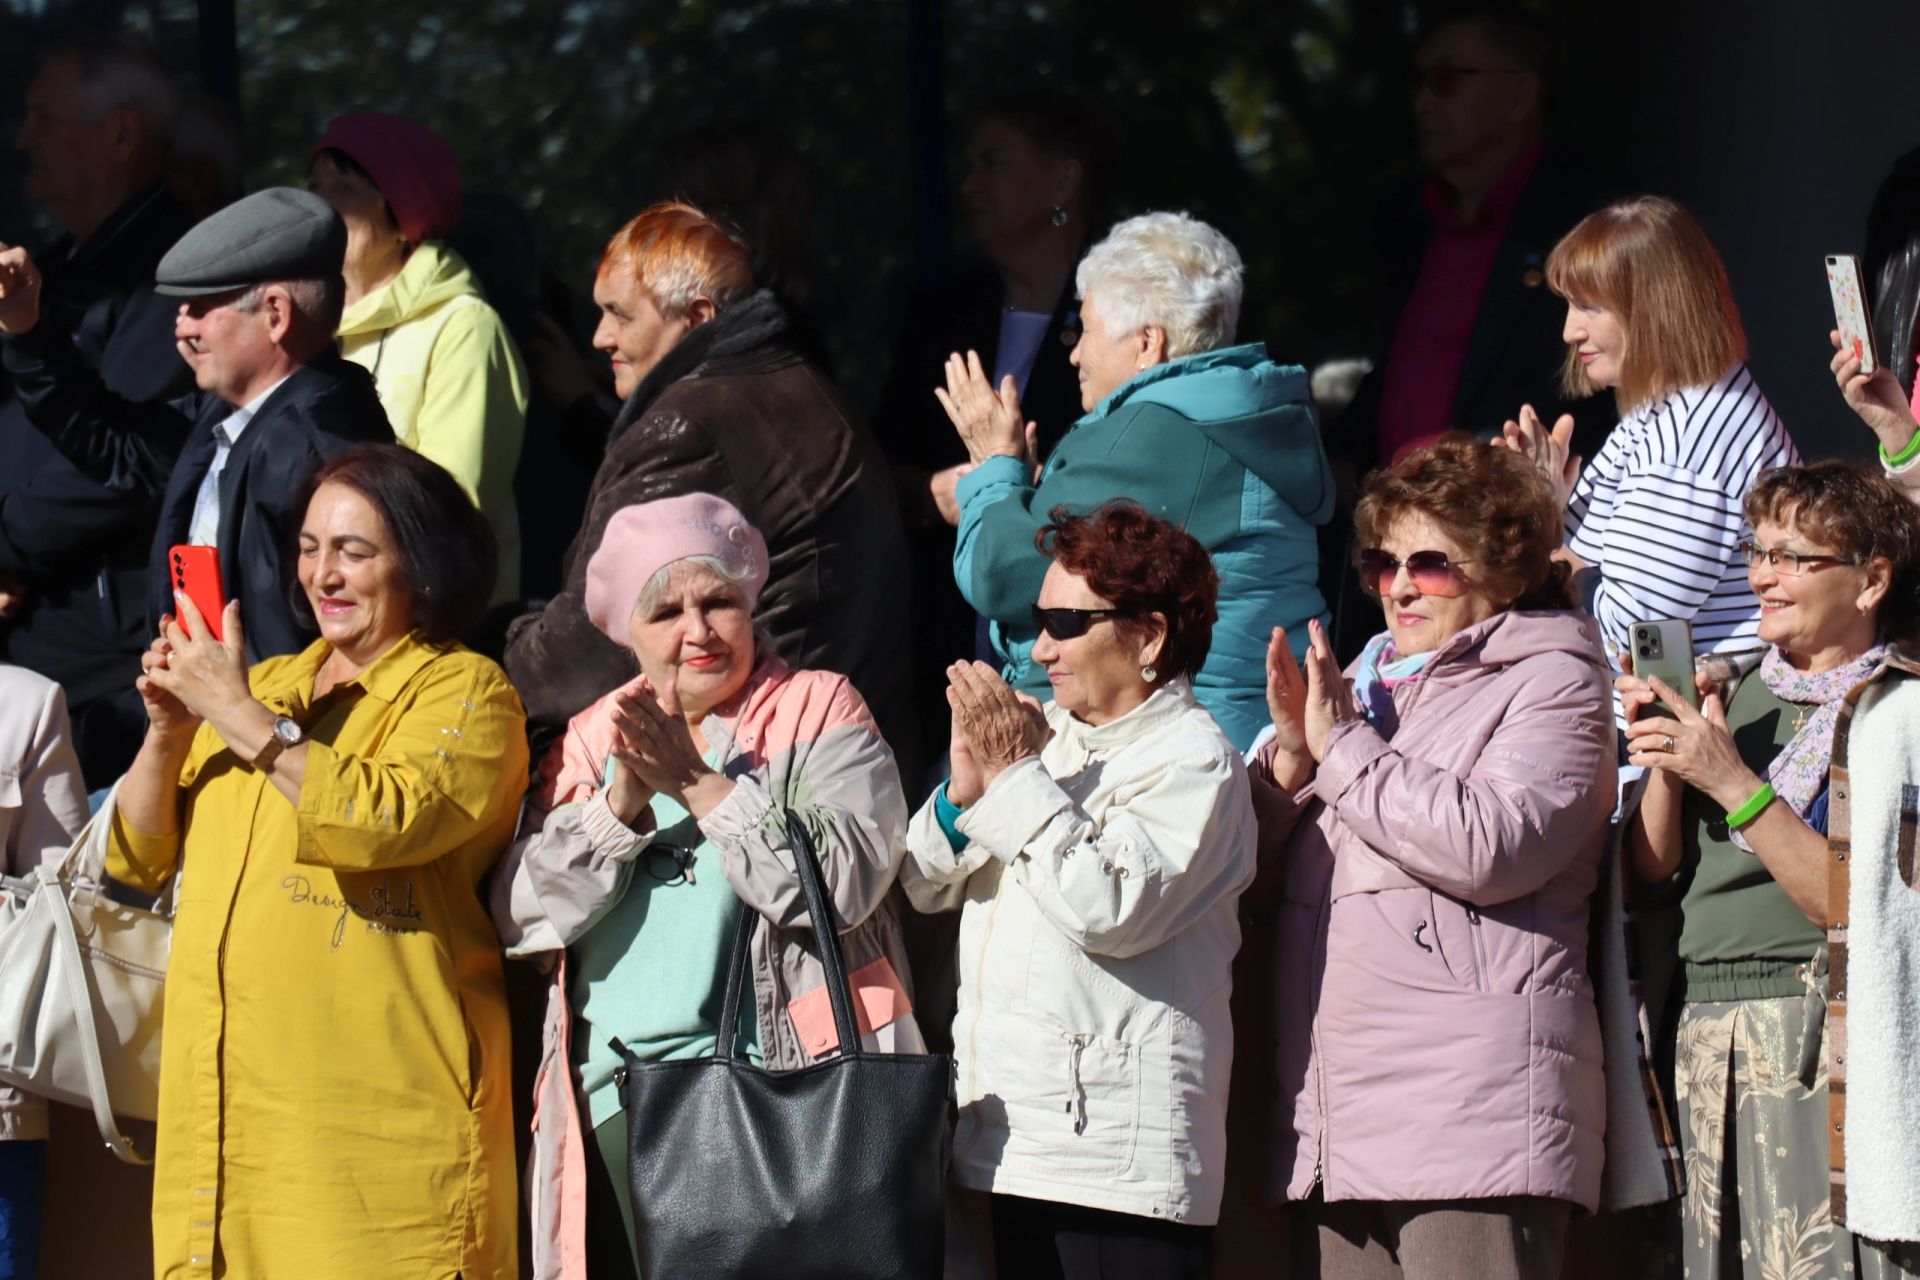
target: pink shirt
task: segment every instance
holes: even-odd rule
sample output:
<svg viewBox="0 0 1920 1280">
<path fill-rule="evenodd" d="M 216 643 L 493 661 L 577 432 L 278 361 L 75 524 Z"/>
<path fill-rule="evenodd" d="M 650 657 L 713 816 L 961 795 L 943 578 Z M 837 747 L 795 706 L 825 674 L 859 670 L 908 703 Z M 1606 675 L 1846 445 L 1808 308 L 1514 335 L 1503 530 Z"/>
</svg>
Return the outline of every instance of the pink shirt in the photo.
<svg viewBox="0 0 1920 1280">
<path fill-rule="evenodd" d="M 1470 220 L 1458 224 L 1453 211 L 1452 190 L 1438 176 L 1428 178 L 1421 195 L 1433 225 L 1433 235 L 1414 286 L 1398 322 L 1384 372 L 1379 427 L 1379 453 L 1384 462 L 1428 442 L 1452 427 L 1451 411 L 1474 322 L 1499 249 L 1519 199 L 1541 156 L 1541 144 L 1535 144 L 1493 185 Z"/>
</svg>

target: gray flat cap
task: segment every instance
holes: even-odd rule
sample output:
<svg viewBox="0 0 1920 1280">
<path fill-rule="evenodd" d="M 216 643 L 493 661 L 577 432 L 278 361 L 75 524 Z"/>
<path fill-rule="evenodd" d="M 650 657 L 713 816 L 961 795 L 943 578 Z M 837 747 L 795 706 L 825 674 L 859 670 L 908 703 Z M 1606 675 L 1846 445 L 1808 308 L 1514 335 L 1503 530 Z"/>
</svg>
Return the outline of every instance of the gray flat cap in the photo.
<svg viewBox="0 0 1920 1280">
<path fill-rule="evenodd" d="M 184 297 L 229 292 L 269 281 L 320 279 L 342 274 L 347 236 L 343 221 L 323 198 L 301 189 L 278 187 L 256 192 L 220 210 L 193 227 L 164 255 L 156 270 L 156 293 Z"/>
</svg>

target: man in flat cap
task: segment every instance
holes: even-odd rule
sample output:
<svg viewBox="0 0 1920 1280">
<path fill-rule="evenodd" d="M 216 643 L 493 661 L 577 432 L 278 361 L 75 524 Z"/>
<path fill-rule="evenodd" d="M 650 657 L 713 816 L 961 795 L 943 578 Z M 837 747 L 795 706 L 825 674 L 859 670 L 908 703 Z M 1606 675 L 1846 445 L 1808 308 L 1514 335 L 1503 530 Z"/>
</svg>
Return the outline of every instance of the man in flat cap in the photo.
<svg viewBox="0 0 1920 1280">
<path fill-rule="evenodd" d="M 118 394 L 135 401 L 169 399 L 191 390 L 191 373 L 169 348 L 174 306 L 151 288 L 158 261 L 194 220 L 172 197 L 165 178 L 179 99 L 170 75 L 149 50 L 114 37 L 91 36 L 56 46 L 45 54 L 26 90 L 24 119 L 14 143 L 27 162 L 26 193 L 65 234 L 34 254 L 45 279 L 39 326 L 70 340 L 87 366 Z M 125 696 L 144 645 L 149 555 L 161 491 L 134 496 L 109 492 L 64 459 L 31 423 L 7 373 L 0 376 L 0 585 L 0 644 L 7 659 L 51 678 L 65 687 L 83 771 L 91 786 L 101 788 L 126 769 L 146 725 L 138 702 Z"/>
<path fill-rule="evenodd" d="M 112 392 L 59 336 L 38 337 L 38 275 L 24 253 L 0 251 L 0 332 L 8 335 L 8 365 L 34 425 L 68 458 L 109 488 L 129 494 L 163 493 L 149 569 L 148 635 L 160 614 L 174 611 L 167 552 L 175 544 L 217 545 L 224 590 L 241 604 L 248 663 L 300 649 L 312 638 L 290 610 L 293 567 L 287 555 L 303 513 L 291 510 L 301 487 L 320 461 L 358 443 L 394 440 L 369 373 L 339 357 L 331 339 L 342 309 L 345 227 L 324 199 L 293 188 L 271 188 L 246 197 L 199 224 L 170 249 L 156 270 L 156 291 L 182 300 L 173 328 L 177 348 L 199 390 L 171 403 L 134 403 Z"/>
</svg>

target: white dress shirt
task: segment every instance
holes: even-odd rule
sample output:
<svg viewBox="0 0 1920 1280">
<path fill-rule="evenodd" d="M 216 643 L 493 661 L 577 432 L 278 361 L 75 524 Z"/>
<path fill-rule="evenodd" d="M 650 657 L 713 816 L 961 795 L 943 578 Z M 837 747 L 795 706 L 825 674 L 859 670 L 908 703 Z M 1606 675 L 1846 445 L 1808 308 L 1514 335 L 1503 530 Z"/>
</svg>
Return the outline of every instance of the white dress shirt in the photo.
<svg viewBox="0 0 1920 1280">
<path fill-rule="evenodd" d="M 220 517 L 220 480 L 231 451 L 261 406 L 286 380 L 285 376 L 214 427 L 216 450 L 213 460 L 198 489 L 189 525 L 188 538 L 191 545 L 217 546 Z"/>
</svg>

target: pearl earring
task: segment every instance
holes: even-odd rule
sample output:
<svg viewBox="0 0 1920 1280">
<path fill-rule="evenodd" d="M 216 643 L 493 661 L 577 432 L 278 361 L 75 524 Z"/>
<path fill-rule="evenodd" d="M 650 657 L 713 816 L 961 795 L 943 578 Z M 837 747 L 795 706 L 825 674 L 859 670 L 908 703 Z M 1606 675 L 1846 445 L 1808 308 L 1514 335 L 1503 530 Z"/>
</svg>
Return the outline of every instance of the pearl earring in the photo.
<svg viewBox="0 0 1920 1280">
<path fill-rule="evenodd" d="M 1151 665 L 1146 665 L 1141 668 L 1141 674 L 1144 682 L 1151 684 L 1157 680 L 1157 671 L 1155 667 Z"/>
</svg>

